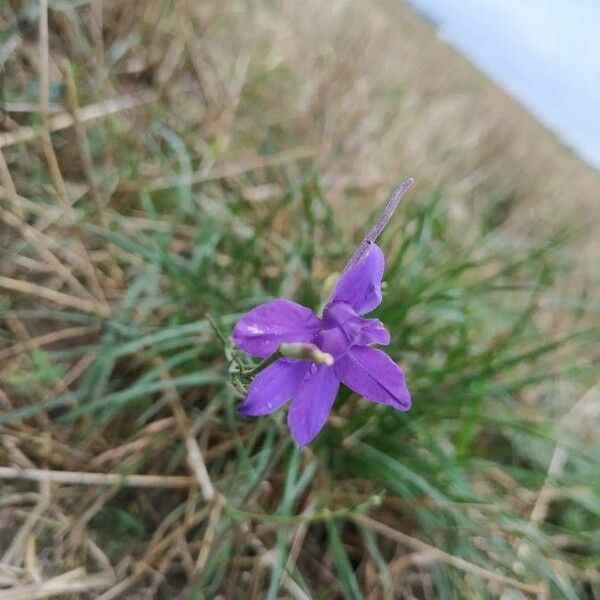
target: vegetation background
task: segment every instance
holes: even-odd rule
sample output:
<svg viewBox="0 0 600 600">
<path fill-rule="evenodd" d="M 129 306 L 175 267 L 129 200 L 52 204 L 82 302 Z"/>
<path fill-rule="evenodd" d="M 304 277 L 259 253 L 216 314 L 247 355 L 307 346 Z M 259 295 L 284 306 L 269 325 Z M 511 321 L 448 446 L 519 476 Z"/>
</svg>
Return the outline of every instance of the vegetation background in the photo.
<svg viewBox="0 0 600 600">
<path fill-rule="evenodd" d="M 598 358 L 598 245 L 592 227 L 599 217 L 600 174 L 585 166 L 525 112 L 434 36 L 434 30 L 399 3 L 386 0 L 221 1 L 5 0 L 0 5 L 1 130 L 0 150 L 0 599 L 44 598 L 503 598 L 600 599 L 600 476 Z M 229 329 L 241 313 L 267 299 L 284 295 L 317 308 L 334 276 L 395 184 L 409 175 L 418 180 L 382 240 L 387 258 L 385 298 L 377 314 L 393 332 L 390 353 L 405 367 L 415 403 L 411 412 L 401 415 L 342 392 L 327 428 L 304 453 L 293 447 L 282 414 L 251 420 L 235 414 L 240 397 L 228 381 Z"/>
</svg>

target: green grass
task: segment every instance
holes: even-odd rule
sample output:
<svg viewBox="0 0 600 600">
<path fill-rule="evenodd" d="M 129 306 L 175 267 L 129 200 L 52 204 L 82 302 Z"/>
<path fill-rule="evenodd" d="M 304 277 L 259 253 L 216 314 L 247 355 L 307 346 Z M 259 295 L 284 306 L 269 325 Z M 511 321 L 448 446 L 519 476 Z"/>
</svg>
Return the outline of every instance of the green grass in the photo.
<svg viewBox="0 0 600 600">
<path fill-rule="evenodd" d="M 190 475 L 190 440 L 198 445 L 217 496 L 209 502 L 195 484 L 182 489 L 53 485 L 44 520 L 35 512 L 39 497 L 13 496 L 39 487 L 24 481 L 1 482 L 11 524 L 0 532 L 0 559 L 30 515 L 34 544 L 8 567 L 30 565 L 32 551 L 44 580 L 77 566 L 111 575 L 113 586 L 126 581 L 125 594 L 162 598 L 472 598 L 515 598 L 590 599 L 598 597 L 600 501 L 600 452 L 595 436 L 598 329 L 589 325 L 597 307 L 587 305 L 585 289 L 563 289 L 574 263 L 566 233 L 535 241 L 508 230 L 495 202 L 479 203 L 438 188 L 409 193 L 380 240 L 386 255 L 384 301 L 374 313 L 392 332 L 389 354 L 404 367 L 414 406 L 407 414 L 369 403 L 342 388 L 327 426 L 305 452 L 294 446 L 285 423 L 285 410 L 253 420 L 236 414 L 242 398 L 231 380 L 230 361 L 253 362 L 230 346 L 227 336 L 241 314 L 269 298 L 287 297 L 319 310 L 344 263 L 386 199 L 375 186 L 356 187 L 310 158 L 287 159 L 273 167 L 259 161 L 307 143 L 284 100 L 268 111 L 272 97 L 300 83 L 260 45 L 239 98 L 232 97 L 244 52 L 225 69 L 208 50 L 204 66 L 214 98 L 197 111 L 198 96 L 166 98 L 126 117 L 118 113 L 86 125 L 93 170 L 91 178 L 80 161 L 82 143 L 69 128 L 51 135 L 73 204 L 73 216 L 52 212 L 58 203 L 39 140 L 3 149 L 21 198 L 2 197 L 3 206 L 46 235 L 54 253 L 88 291 L 98 279 L 110 311 L 76 311 L 37 295 L 9 291 L 1 298 L 0 339 L 10 351 L 1 367 L 0 459 L 3 465 L 118 474 Z M 137 47 L 106 15 L 107 72 L 92 63 L 88 46 L 75 50 L 54 31 L 53 51 L 72 59 L 81 105 L 96 101 L 102 81 L 119 89 L 145 85 L 146 72 L 128 71 L 115 55 Z M 0 256 L 7 277 L 78 295 L 52 268 L 36 241 L 25 240 L 12 227 Z M 143 51 L 170 48 L 169 30 L 183 13 L 167 7 L 156 31 L 140 33 Z M 7 100 L 33 99 L 40 83 L 21 57 Z M 88 329 L 62 341 L 17 346 L 38 336 L 75 327 Z M 236 166 L 235 175 L 215 176 L 214 164 Z M 30 582 L 28 569 L 17 572 L 14 588 Z M 52 102 L 62 99 L 60 81 L 53 82 Z M 21 28 L 38 19 L 23 9 Z M 16 28 L 16 9 L 6 10 L 5 19 Z M 184 183 L 199 172 L 206 173 L 205 181 Z M 218 17 L 212 50 L 220 47 Z M 90 258 L 92 274 L 81 250 L 84 244 Z M 348 222 L 365 224 L 350 234 Z M 73 597 L 98 597 L 91 589 Z M 60 5 L 76 24 L 78 14 Z M 183 74 L 194 72 L 182 58 Z M 35 113 L 20 124 L 40 121 Z M 232 109 L 234 125 L 222 116 Z"/>
<path fill-rule="evenodd" d="M 575 359 L 596 333 L 575 323 L 562 335 L 551 339 L 535 324 L 541 313 L 540 302 L 560 268 L 560 239 L 518 252 L 499 231 L 480 231 L 475 224 L 451 218 L 443 192 L 406 200 L 383 239 L 387 257 L 385 300 L 375 314 L 392 330 L 390 354 L 405 367 L 415 407 L 404 415 L 341 391 L 332 420 L 305 454 L 294 448 L 280 411 L 272 417 L 249 419 L 235 414 L 241 398 L 228 381 L 224 350 L 205 317 L 210 312 L 227 331 L 241 312 L 269 298 L 287 295 L 318 309 L 324 298 L 324 274 L 340 268 L 353 243 L 344 238 L 314 172 L 296 179 L 275 172 L 272 178 L 288 189 L 283 199 L 258 210 L 244 202 L 234 190 L 221 196 L 218 214 L 188 210 L 184 202 L 161 209 L 161 198 L 144 193 L 139 200 L 148 217 L 146 230 L 125 234 L 126 215 L 112 215 L 110 227 L 83 227 L 93 235 L 135 255 L 137 264 L 110 319 L 71 314 L 72 321 L 97 324 L 101 332 L 86 344 L 31 355 L 31 370 L 6 379 L 17 395 L 29 398 L 23 406 L 0 417 L 5 424 L 46 411 L 59 427 L 71 428 L 70 443 L 86 447 L 101 433 L 108 447 L 136 437 L 149 422 L 169 417 L 168 393 L 176 393 L 209 446 L 231 439 L 231 447 L 208 462 L 210 476 L 226 501 L 206 568 L 190 582 L 191 588 L 210 597 L 224 590 L 238 560 L 257 552 L 239 523 L 248 523 L 265 548 L 273 548 L 273 565 L 264 583 L 266 598 L 278 598 L 284 573 L 311 597 L 328 597 L 314 561 L 335 578 L 326 584 L 343 598 L 358 598 L 365 590 L 365 571 L 368 563 L 383 583 L 393 577 L 386 567 L 407 551 L 353 521 L 353 514 L 372 514 L 419 539 L 491 571 L 531 583 L 546 582 L 552 598 L 580 598 L 586 595 L 585 573 L 595 561 L 594 536 L 600 510 L 596 457 L 579 444 L 576 432 L 565 433 L 550 407 L 560 380 L 592 382 L 592 368 Z M 143 546 L 157 524 L 137 492 L 118 492 L 91 522 L 93 535 L 111 547 L 115 559 L 123 552 L 112 532 Z M 436 597 L 493 597 L 494 587 L 441 562 L 423 566 Z M 186 471 L 184 448 L 175 438 L 158 452 L 146 451 L 129 458 L 122 471 L 173 473 Z M 568 465 L 553 484 L 556 496 L 547 521 L 530 527 L 528 514 L 543 484 L 553 451 L 559 442 L 569 451 Z M 96 357 L 70 392 L 43 402 L 32 401 L 29 383 L 41 386 L 69 363 L 91 352 Z M 185 494 L 172 494 L 160 501 L 160 514 L 185 509 Z M 289 564 L 293 533 L 306 522 L 308 529 L 296 562 Z M 185 251 L 172 251 L 181 223 L 185 223 Z M 540 408 L 529 419 L 522 403 L 530 394 Z M 570 538 L 578 549 L 558 549 L 552 539 L 558 536 Z M 167 596 L 178 587 L 176 572 L 160 587 Z M 206 521 L 189 532 L 190 543 L 203 539 Z M 418 593 L 421 583 L 402 577 L 400 587 Z M 516 567 L 516 546 L 528 543 L 529 553 Z M 232 228 L 233 216 L 248 232 L 243 238 Z M 273 221 L 283 214 L 291 225 L 282 230 Z M 145 492 L 154 506 L 162 494 Z M 205 502 L 197 497 L 190 510 L 199 510 Z M 202 206 L 202 192 L 191 197 Z"/>
</svg>

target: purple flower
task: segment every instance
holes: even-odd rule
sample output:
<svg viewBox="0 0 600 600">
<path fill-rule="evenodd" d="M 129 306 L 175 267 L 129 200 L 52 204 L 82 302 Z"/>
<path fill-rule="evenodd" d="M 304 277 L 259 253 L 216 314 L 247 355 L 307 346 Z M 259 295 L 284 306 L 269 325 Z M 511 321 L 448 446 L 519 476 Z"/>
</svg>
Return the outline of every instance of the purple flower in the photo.
<svg viewBox="0 0 600 600">
<path fill-rule="evenodd" d="M 344 269 L 320 319 L 308 308 L 286 299 L 277 299 L 258 306 L 241 318 L 233 329 L 233 342 L 250 355 L 265 358 L 277 353 L 281 344 L 298 343 L 313 344 L 332 361 L 295 360 L 285 357 L 279 358 L 255 375 L 239 412 L 253 416 L 271 413 L 289 400 L 288 425 L 295 440 L 302 447 L 314 439 L 326 422 L 341 383 L 372 402 L 384 404 L 403 412 L 410 409 L 411 399 L 402 370 L 381 350 L 374 348 L 372 344 L 389 345 L 390 334 L 378 319 L 363 317 L 381 303 L 381 282 L 384 270 L 384 254 L 375 241 L 391 217 L 401 198 L 414 181 L 410 178 L 397 189 L 376 224 L 362 241 Z"/>
</svg>

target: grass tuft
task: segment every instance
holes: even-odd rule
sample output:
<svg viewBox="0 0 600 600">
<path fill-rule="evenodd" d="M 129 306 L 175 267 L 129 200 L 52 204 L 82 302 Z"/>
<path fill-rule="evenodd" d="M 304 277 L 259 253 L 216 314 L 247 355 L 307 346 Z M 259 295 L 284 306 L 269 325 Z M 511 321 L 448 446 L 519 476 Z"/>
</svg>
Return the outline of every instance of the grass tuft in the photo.
<svg viewBox="0 0 600 600">
<path fill-rule="evenodd" d="M 390 159 L 394 105 L 405 117 L 416 104 L 401 82 L 387 83 L 388 58 L 378 74 L 369 70 L 392 41 L 384 16 L 395 8 L 346 2 L 330 7 L 290 3 L 286 14 L 264 2 L 249 6 L 233 0 L 211 6 L 156 2 L 135 8 L 116 3 L 10 1 L 0 7 L 4 46 L 4 132 L 0 134 L 1 303 L 0 308 L 0 480 L 0 597 L 149 598 L 565 598 L 596 598 L 600 504 L 597 367 L 599 331 L 593 327 L 594 297 L 572 274 L 574 246 L 563 226 L 531 236 L 509 223 L 518 195 L 494 196 L 434 183 L 448 176 L 433 157 L 430 168 L 438 172 L 406 199 L 382 238 L 387 261 L 383 304 L 374 313 L 393 333 L 389 354 L 404 367 L 415 405 L 409 413 L 398 413 L 342 390 L 326 428 L 305 452 L 293 446 L 285 424 L 285 410 L 253 420 L 236 414 L 241 396 L 228 368 L 231 361 L 252 361 L 234 352 L 226 337 L 240 315 L 264 300 L 285 296 L 318 310 L 338 273 L 392 187 L 396 172 L 378 173 Z M 297 15 L 297 30 L 287 39 L 279 28 Z M 327 53 L 328 31 L 345 51 Z M 35 71 L 39 55 L 49 58 L 45 72 Z M 459 148 L 448 160 L 465 170 Z M 381 156 L 370 153 L 381 139 Z"/>
</svg>

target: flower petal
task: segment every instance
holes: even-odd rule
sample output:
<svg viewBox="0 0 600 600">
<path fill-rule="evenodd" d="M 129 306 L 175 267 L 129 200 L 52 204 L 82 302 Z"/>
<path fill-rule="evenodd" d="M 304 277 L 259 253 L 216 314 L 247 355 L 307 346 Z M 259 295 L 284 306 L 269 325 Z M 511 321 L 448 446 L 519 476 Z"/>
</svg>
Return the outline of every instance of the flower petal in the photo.
<svg viewBox="0 0 600 600">
<path fill-rule="evenodd" d="M 345 331 L 338 327 L 333 327 L 333 328 L 321 330 L 316 337 L 316 344 L 322 351 L 332 355 L 336 359 L 345 354 L 351 347 L 351 342 Z"/>
<path fill-rule="evenodd" d="M 336 302 L 344 302 L 348 304 L 359 314 L 367 313 L 380 304 L 382 299 L 381 288 L 381 281 L 383 276 L 385 260 L 382 250 L 376 244 L 371 243 L 366 251 L 355 264 L 349 264 L 342 274 L 328 304 L 330 305 Z"/>
<path fill-rule="evenodd" d="M 389 345 L 391 340 L 390 333 L 378 319 L 362 319 L 363 323 L 359 334 L 354 341 L 357 346 L 363 346 L 374 343 L 384 345 Z"/>
<path fill-rule="evenodd" d="M 406 385 L 403 371 L 382 351 L 368 347 L 355 347 L 347 354 L 335 362 L 334 369 L 336 374 L 342 382 L 355 392 L 374 402 L 389 405 L 401 411 L 409 410 L 411 406 L 411 395 Z"/>
<path fill-rule="evenodd" d="M 312 363 L 308 372 L 300 384 L 297 394 L 291 404 L 288 414 L 288 425 L 295 440 L 302 447 L 311 442 L 325 424 L 339 389 L 339 382 L 332 367 Z"/>
<path fill-rule="evenodd" d="M 275 352 L 281 343 L 292 342 L 312 342 L 320 327 L 320 320 L 310 309 L 291 301 L 284 299 L 277 299 L 258 306 L 242 317 L 235 326 L 232 335 L 235 345 L 251 355 L 264 358 Z"/>
<path fill-rule="evenodd" d="M 238 412 L 251 416 L 261 415 L 271 413 L 295 395 L 301 382 L 308 372 L 310 365 L 307 361 L 295 361 L 284 359 L 279 359 L 255 376 L 250 386 L 244 403 L 239 407 Z"/>
<path fill-rule="evenodd" d="M 375 343 L 385 345 L 390 344 L 390 335 L 379 319 L 367 319 L 358 315 L 354 309 L 346 302 L 336 302 L 327 306 L 323 315 L 323 328 L 316 338 L 317 344 L 325 351 L 330 353 L 335 357 L 341 356 L 353 346 L 364 346 Z"/>
</svg>

